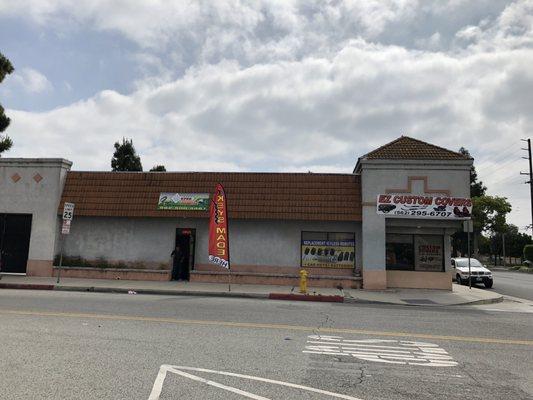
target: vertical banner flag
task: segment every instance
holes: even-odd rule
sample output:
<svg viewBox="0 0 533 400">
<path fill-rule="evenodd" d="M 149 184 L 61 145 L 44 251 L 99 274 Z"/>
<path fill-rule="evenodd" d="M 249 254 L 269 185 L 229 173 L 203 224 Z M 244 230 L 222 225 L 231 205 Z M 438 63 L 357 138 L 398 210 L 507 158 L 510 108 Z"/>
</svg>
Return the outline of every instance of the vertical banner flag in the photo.
<svg viewBox="0 0 533 400">
<path fill-rule="evenodd" d="M 210 206 L 209 244 L 209 261 L 229 270 L 230 268 L 229 245 L 228 219 L 227 214 L 227 200 L 223 186 L 219 182 L 216 186 L 215 193 Z"/>
</svg>

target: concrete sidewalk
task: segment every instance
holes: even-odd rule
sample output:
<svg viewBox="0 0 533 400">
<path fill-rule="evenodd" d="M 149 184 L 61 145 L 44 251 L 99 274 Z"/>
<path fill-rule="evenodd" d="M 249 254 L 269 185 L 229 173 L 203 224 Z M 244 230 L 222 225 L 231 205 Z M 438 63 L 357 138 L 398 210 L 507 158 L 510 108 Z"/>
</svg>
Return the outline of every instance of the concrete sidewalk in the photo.
<svg viewBox="0 0 533 400">
<path fill-rule="evenodd" d="M 229 293 L 227 284 L 213 283 L 201 283 L 166 281 L 142 281 L 62 278 L 59 284 L 55 283 L 58 279 L 50 277 L 33 277 L 10 275 L 2 275 L 0 282 L 0 288 L 11 289 L 53 290 L 68 291 L 122 293 L 134 292 L 138 294 L 179 295 L 225 297 L 253 298 L 289 300 L 326 301 L 352 303 L 377 303 L 403 305 L 439 306 L 484 304 L 500 302 L 504 299 L 500 294 L 476 288 L 469 289 L 465 286 L 453 285 L 453 291 L 413 289 L 392 289 L 381 291 L 369 291 L 353 289 L 342 290 L 331 288 L 309 288 L 309 295 L 298 295 L 298 287 L 265 285 L 232 285 Z"/>
</svg>

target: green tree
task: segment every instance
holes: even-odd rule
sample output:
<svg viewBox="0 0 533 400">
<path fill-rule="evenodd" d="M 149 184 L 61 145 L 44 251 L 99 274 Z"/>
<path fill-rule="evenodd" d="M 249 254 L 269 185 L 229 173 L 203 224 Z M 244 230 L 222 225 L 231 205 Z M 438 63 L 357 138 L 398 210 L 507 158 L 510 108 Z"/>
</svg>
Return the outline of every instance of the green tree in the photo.
<svg viewBox="0 0 533 400">
<path fill-rule="evenodd" d="M 164 165 L 156 165 L 150 169 L 150 172 L 166 172 L 166 169 Z"/>
<path fill-rule="evenodd" d="M 4 109 L 0 103 L 0 154 L 0 155 L 11 148 L 13 143 L 10 137 L 6 135 L 1 135 L 5 131 L 9 125 L 11 120 L 5 114 Z M 12 73 L 14 69 L 10 61 L 0 52 L 0 83 L 4 80 L 5 76 Z"/>
<path fill-rule="evenodd" d="M 482 181 L 478 181 L 478 177 L 476 169 L 473 163 L 470 172 L 470 196 L 473 200 L 485 196 L 487 190 Z M 468 246 L 468 235 L 461 230 L 452 235 L 452 245 L 454 254 L 466 255 Z M 484 232 L 484 227 L 475 224 L 474 229 L 473 242 L 473 252 L 476 253 L 478 249 L 478 245 L 482 230 Z M 468 150 L 462 146 L 459 150 L 460 153 L 470 158 L 472 157 Z M 476 210 L 474 205 L 473 218 L 475 222 L 476 219 L 475 214 Z M 487 220 L 483 217 L 483 221 Z"/>
<path fill-rule="evenodd" d="M 472 216 L 474 223 L 474 232 L 485 233 L 493 237 L 495 234 L 505 232 L 508 226 L 506 223 L 506 215 L 511 212 L 512 207 L 505 197 L 492 196 L 473 197 L 473 209 Z"/>
<path fill-rule="evenodd" d="M 502 231 L 495 234 L 492 239 L 492 249 L 495 254 L 503 255 L 503 234 L 505 234 L 505 252 L 506 256 L 515 257 L 522 257 L 523 250 L 524 246 L 532 243 L 532 238 L 528 234 L 519 232 L 519 228 L 512 224 L 507 224 Z"/>
<path fill-rule="evenodd" d="M 142 171 L 142 166 L 140 158 L 136 153 L 135 148 L 131 139 L 130 140 L 123 138 L 122 143 L 116 142 L 114 145 L 115 151 L 112 158 L 111 162 L 111 166 L 113 171 Z"/>
<path fill-rule="evenodd" d="M 470 173 L 470 197 L 480 197 L 486 194 L 487 187 L 484 186 L 482 181 L 478 181 L 478 177 L 475 166 L 472 165 Z M 472 158 L 468 150 L 463 147 L 459 148 L 459 153 L 460 153 L 468 157 Z"/>
</svg>

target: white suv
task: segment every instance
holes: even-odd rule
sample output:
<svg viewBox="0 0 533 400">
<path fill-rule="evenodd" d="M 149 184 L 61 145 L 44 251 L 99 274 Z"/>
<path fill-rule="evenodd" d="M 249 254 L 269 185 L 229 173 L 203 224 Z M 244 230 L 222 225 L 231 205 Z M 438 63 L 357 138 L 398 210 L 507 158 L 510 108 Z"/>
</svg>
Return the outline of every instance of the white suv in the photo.
<svg viewBox="0 0 533 400">
<path fill-rule="evenodd" d="M 472 282 L 473 284 L 482 282 L 486 288 L 491 288 L 493 285 L 493 277 L 491 271 L 482 264 L 476 259 L 470 257 L 470 262 L 472 278 Z M 451 261 L 452 268 L 455 269 L 455 273 L 454 278 L 458 284 L 468 284 L 469 277 L 468 258 L 452 258 Z"/>
</svg>

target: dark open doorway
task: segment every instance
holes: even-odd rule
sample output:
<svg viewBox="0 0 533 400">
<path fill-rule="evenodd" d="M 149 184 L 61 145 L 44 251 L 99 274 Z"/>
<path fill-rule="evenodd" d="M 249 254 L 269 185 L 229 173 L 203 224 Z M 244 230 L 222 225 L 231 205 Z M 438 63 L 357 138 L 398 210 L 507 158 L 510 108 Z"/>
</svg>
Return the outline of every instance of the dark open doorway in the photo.
<svg viewBox="0 0 533 400">
<path fill-rule="evenodd" d="M 4 273 L 26 273 L 31 232 L 32 215 L 22 214 L 0 214 L 0 271 Z"/>
<path fill-rule="evenodd" d="M 175 244 L 180 247 L 180 248 L 183 253 L 183 263 L 180 269 L 181 271 L 181 279 L 189 280 L 190 275 L 190 271 L 194 269 L 195 255 L 195 242 L 196 230 L 187 228 L 176 228 L 176 239 Z"/>
</svg>

